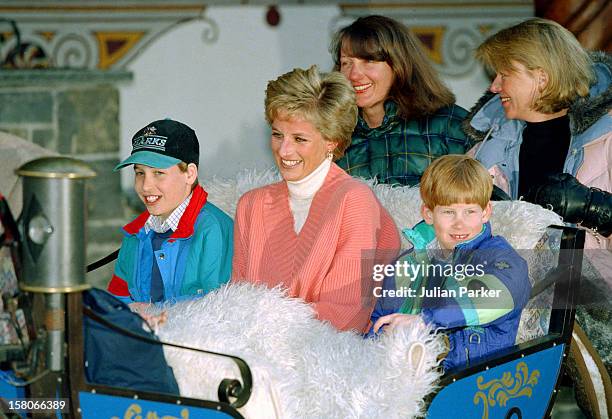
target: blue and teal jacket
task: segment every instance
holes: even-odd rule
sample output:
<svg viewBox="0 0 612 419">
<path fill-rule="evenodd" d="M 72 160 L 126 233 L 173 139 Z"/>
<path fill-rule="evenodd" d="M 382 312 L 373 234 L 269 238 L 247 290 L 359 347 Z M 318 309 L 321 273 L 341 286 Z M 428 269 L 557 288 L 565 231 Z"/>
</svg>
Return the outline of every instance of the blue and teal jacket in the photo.
<svg viewBox="0 0 612 419">
<path fill-rule="evenodd" d="M 109 292 L 126 303 L 137 302 L 150 302 L 151 274 L 154 261 L 158 264 L 164 286 L 164 295 L 166 300 L 173 301 L 205 294 L 230 280 L 233 251 L 233 222 L 229 216 L 212 204 L 207 201 L 207 194 L 201 186 L 196 186 L 189 204 L 179 222 L 177 230 L 162 244 L 161 249 L 154 254 L 152 246 L 153 230 L 146 233 L 144 227 L 149 216 L 148 210 L 144 212 L 123 228 L 124 236 L 113 276 L 108 287 Z"/>
<path fill-rule="evenodd" d="M 529 298 L 531 288 L 527 264 L 502 236 L 492 236 L 490 223 L 484 224 L 481 233 L 472 239 L 457 245 L 448 260 L 439 260 L 431 249 L 431 244 L 435 238 L 433 227 L 422 221 L 413 228 L 402 231 L 415 246 L 398 257 L 398 262 L 422 266 L 420 275 L 396 276 L 385 278 L 382 286 L 383 290 L 413 289 L 414 297 L 389 297 L 383 292 L 376 305 L 371 319 L 373 324 L 382 316 L 399 312 L 420 315 L 425 322 L 436 328 L 443 329 L 449 340 L 449 352 L 443 362 L 444 369 L 449 370 L 461 366 L 466 366 L 494 352 L 514 345 L 522 311 Z"/>
</svg>

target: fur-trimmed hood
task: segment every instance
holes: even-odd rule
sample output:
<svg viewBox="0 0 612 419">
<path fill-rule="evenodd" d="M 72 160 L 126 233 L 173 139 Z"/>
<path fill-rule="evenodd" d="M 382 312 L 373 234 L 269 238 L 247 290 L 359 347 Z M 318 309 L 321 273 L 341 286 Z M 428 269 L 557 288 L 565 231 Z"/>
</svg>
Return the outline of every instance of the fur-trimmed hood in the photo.
<svg viewBox="0 0 612 419">
<path fill-rule="evenodd" d="M 570 105 L 568 112 L 570 120 L 570 128 L 573 136 L 583 132 L 598 120 L 612 108 L 612 56 L 604 52 L 590 52 L 596 79 L 595 83 L 591 87 L 588 96 L 579 98 Z M 463 123 L 464 132 L 475 141 L 482 141 L 486 135 L 486 131 L 495 125 L 500 125 L 506 121 L 501 103 L 494 104 L 500 100 L 497 95 L 487 90 L 471 109 Z M 487 119 L 488 124 L 481 122 L 480 126 L 474 127 L 472 123 L 477 114 L 486 107 L 491 108 L 490 114 L 483 117 Z"/>
</svg>

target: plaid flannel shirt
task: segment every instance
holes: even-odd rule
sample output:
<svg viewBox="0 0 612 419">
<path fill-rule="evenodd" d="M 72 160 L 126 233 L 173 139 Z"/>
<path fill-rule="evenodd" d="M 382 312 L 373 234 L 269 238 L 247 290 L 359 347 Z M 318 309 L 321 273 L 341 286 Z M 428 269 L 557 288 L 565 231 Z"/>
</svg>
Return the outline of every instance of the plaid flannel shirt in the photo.
<svg viewBox="0 0 612 419">
<path fill-rule="evenodd" d="M 463 131 L 461 124 L 467 114 L 466 110 L 456 105 L 441 108 L 434 114 L 417 119 L 406 120 L 398 116 L 396 103 L 388 100 L 385 104 L 385 116 L 380 127 L 370 128 L 361 116 L 353 133 L 351 144 L 337 164 L 353 176 L 367 178 L 376 178 L 381 183 L 412 185 L 419 183 L 422 173 L 434 159 L 447 154 L 463 154 L 469 150 L 472 144 Z"/>
</svg>

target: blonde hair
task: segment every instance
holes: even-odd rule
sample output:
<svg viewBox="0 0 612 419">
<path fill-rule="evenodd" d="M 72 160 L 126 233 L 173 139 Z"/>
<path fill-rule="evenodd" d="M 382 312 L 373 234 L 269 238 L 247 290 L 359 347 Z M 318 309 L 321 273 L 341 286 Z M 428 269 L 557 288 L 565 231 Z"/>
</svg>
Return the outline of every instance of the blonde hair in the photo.
<svg viewBox="0 0 612 419">
<path fill-rule="evenodd" d="M 340 58 L 343 50 L 349 55 L 362 59 L 385 62 L 391 67 L 393 74 L 393 83 L 388 94 L 389 98 L 395 101 L 398 106 L 398 115 L 405 119 L 417 118 L 435 113 L 441 108 L 455 103 L 455 96 L 441 80 L 423 49 L 419 40 L 404 24 L 388 17 L 377 15 L 372 15 L 359 18 L 348 26 L 341 29 L 335 34 L 330 46 L 330 50 L 335 63 L 334 70 L 340 70 Z"/>
<path fill-rule="evenodd" d="M 592 63 L 586 51 L 569 31 L 557 23 L 546 19 L 534 18 L 502 30 L 491 36 L 476 49 L 476 58 L 482 62 L 487 68 L 495 72 L 504 71 L 512 72 L 516 70 L 513 62 L 517 62 L 525 66 L 529 70 L 541 69 L 548 77 L 548 82 L 538 96 L 534 98 L 532 109 L 542 113 L 554 113 L 567 108 L 578 97 L 587 96 L 590 84 L 594 81 L 594 75 L 592 69 Z"/>
<path fill-rule="evenodd" d="M 446 206 L 459 203 L 476 204 L 485 209 L 490 200 L 493 187 L 492 179 L 489 173 L 481 163 L 467 155 L 449 154 L 434 160 L 427 168 L 421 177 L 420 188 L 420 194 L 424 204 L 432 210 L 438 205 Z"/>
<path fill-rule="evenodd" d="M 358 111 L 355 100 L 355 94 L 353 88 L 343 75 L 339 72 L 319 73 L 317 66 L 312 66 L 307 70 L 297 68 L 268 83 L 266 91 L 265 104 L 266 120 L 270 125 L 277 117 L 288 118 L 300 117 L 313 124 L 325 140 L 337 143 L 333 151 L 335 160 L 342 157 L 346 149 L 350 144 L 352 133 L 357 122 Z"/>
</svg>

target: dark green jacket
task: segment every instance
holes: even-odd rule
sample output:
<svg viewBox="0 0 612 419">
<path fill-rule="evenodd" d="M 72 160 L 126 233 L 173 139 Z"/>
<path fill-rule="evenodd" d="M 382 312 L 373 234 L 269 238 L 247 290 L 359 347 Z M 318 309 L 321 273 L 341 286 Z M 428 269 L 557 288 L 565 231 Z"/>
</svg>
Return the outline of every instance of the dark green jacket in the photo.
<svg viewBox="0 0 612 419">
<path fill-rule="evenodd" d="M 463 154 L 471 148 L 472 143 L 465 135 L 461 125 L 468 111 L 456 105 L 440 108 L 436 113 L 419 119 L 405 120 L 397 115 L 397 105 L 392 101 L 386 101 L 385 106 L 385 115 L 381 126 L 370 129 L 361 115 L 352 136 L 352 141 L 345 154 L 337 163 L 341 167 L 354 177 L 375 178 L 381 183 L 412 185 L 419 183 L 420 177 L 428 165 L 436 158 L 448 154 Z"/>
</svg>

